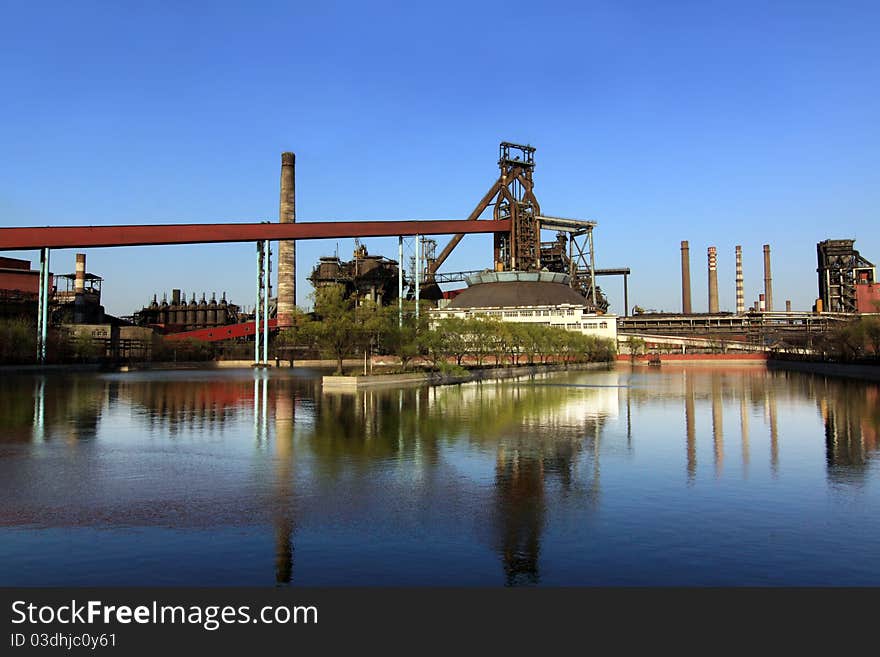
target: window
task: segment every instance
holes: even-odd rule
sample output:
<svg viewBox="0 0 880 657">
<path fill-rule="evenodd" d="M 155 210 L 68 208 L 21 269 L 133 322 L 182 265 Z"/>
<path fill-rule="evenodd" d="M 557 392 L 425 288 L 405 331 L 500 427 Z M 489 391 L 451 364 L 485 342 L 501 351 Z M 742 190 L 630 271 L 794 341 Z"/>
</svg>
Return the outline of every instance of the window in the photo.
<svg viewBox="0 0 880 657">
<path fill-rule="evenodd" d="M 599 324 L 599 328 L 603 329 L 607 329 L 608 327 L 608 326 L 607 322 L 602 322 Z"/>
</svg>

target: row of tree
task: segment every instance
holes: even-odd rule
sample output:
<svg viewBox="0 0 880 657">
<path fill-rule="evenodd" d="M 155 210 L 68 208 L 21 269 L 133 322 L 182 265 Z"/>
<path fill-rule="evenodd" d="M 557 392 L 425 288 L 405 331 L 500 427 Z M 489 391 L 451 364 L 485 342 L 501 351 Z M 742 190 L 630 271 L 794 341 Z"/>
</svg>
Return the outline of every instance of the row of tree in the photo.
<svg viewBox="0 0 880 657">
<path fill-rule="evenodd" d="M 337 360 L 337 373 L 342 373 L 343 359 L 368 352 L 397 355 L 404 370 L 416 359 L 429 363 L 433 369 L 444 369 L 451 363 L 460 368 L 466 361 L 482 366 L 489 364 L 528 364 L 552 362 L 608 362 L 616 356 L 616 346 L 613 341 L 545 325 L 505 322 L 489 317 L 451 318 L 431 322 L 426 308 L 419 308 L 418 318 L 413 302 L 406 302 L 402 322 L 396 306 L 384 307 L 368 301 L 357 303 L 351 298 L 346 298 L 341 286 L 329 286 L 317 289 L 314 296 L 315 310 L 311 316 L 301 311 L 296 314 L 292 327 L 281 332 L 276 339 L 276 353 L 303 348 L 316 348 Z"/>
<path fill-rule="evenodd" d="M 880 316 L 864 316 L 822 335 L 814 341 L 813 348 L 817 353 L 830 360 L 857 361 L 864 360 L 868 361 L 880 359 Z"/>
</svg>

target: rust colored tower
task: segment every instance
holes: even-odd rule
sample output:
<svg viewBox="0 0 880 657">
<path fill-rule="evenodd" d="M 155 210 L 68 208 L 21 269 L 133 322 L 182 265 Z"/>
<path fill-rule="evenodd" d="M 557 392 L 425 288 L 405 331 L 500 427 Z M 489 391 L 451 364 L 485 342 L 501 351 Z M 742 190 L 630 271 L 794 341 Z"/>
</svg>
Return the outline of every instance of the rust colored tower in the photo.
<svg viewBox="0 0 880 657">
<path fill-rule="evenodd" d="M 692 314 L 691 297 L 691 286 L 689 262 L 689 246 L 688 241 L 681 241 L 681 265 L 682 287 L 682 314 Z"/>
<path fill-rule="evenodd" d="M 296 248 L 294 240 L 283 240 L 279 242 L 278 257 L 278 283 L 277 316 L 279 328 L 290 326 L 296 303 Z M 283 152 L 281 158 L 280 199 L 279 216 L 279 223 L 295 223 L 295 154 L 291 152 Z"/>
</svg>

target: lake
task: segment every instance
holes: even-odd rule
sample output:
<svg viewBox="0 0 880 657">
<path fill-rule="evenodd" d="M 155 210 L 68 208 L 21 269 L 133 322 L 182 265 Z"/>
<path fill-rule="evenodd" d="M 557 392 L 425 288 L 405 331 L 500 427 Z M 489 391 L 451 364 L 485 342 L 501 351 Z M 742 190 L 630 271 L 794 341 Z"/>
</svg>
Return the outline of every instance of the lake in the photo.
<svg viewBox="0 0 880 657">
<path fill-rule="evenodd" d="M 761 365 L 664 365 L 659 368 L 620 366 L 610 370 L 558 372 L 511 380 L 323 394 L 318 370 L 195 370 L 2 376 L 0 391 L 0 586 L 168 585 L 393 586 L 736 585 L 880 585 L 880 457 L 880 385 L 767 370 Z"/>
</svg>

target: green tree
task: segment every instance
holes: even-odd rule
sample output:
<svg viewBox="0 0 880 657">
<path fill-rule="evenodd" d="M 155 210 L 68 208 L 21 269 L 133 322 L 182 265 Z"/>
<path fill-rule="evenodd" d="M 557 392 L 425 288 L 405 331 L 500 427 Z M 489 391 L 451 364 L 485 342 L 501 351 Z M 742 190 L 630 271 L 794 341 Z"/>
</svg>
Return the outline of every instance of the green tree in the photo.
<svg viewBox="0 0 880 657">
<path fill-rule="evenodd" d="M 343 374 L 343 359 L 359 351 L 364 339 L 363 327 L 358 324 L 353 299 L 345 297 L 343 285 L 331 285 L 317 288 L 313 294 L 314 304 L 314 313 L 318 321 L 311 322 L 303 326 L 305 335 L 324 352 L 333 356 L 337 363 L 335 374 L 339 375 Z"/>
<path fill-rule="evenodd" d="M 634 336 L 629 336 L 625 341 L 630 357 L 631 362 L 635 362 L 636 358 L 643 353 L 644 353 L 646 345 L 644 339 Z"/>
</svg>

